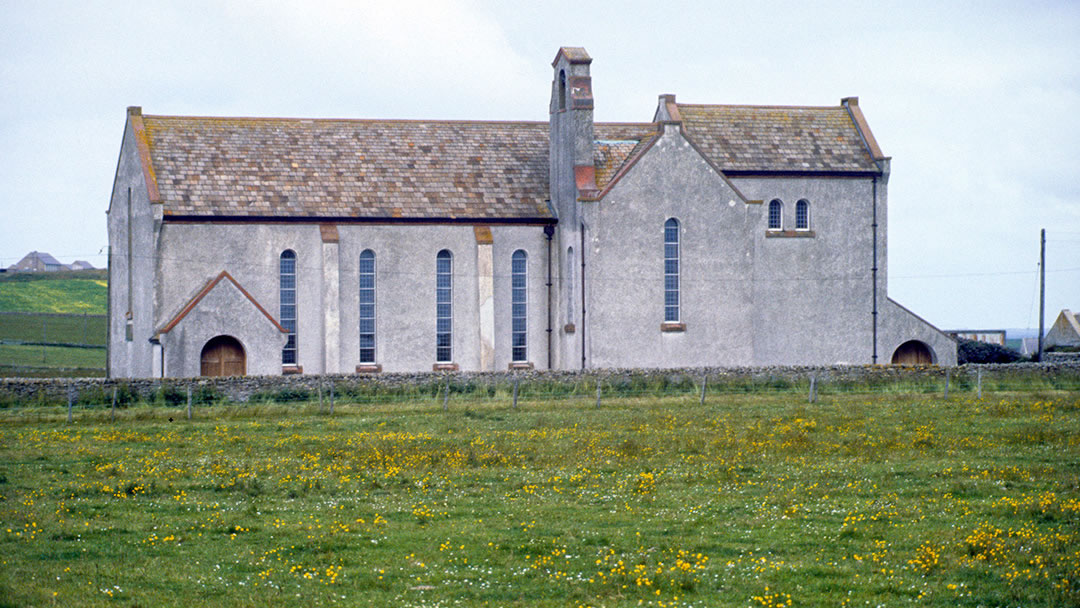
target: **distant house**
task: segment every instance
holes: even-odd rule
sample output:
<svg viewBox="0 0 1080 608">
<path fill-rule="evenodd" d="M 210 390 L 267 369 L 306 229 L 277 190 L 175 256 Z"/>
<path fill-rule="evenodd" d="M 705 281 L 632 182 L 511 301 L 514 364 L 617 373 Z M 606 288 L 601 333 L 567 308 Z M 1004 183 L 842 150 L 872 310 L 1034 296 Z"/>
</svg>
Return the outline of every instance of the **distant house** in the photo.
<svg viewBox="0 0 1080 608">
<path fill-rule="evenodd" d="M 1076 347 L 1080 346 L 1080 314 L 1073 312 L 1068 309 L 1063 309 L 1044 339 L 1044 344 L 1046 347 L 1057 346 L 1069 346 Z"/>
<path fill-rule="evenodd" d="M 1012 339 L 1008 340 L 1007 346 L 1018 352 L 1024 356 L 1030 356 L 1034 354 L 1038 351 L 1038 337 L 1024 337 L 1026 338 Z"/>
<path fill-rule="evenodd" d="M 985 330 L 962 329 L 958 330 L 945 330 L 945 333 L 958 340 L 965 340 L 981 342 L 1003 346 L 1006 346 L 1006 330 Z"/>
<path fill-rule="evenodd" d="M 32 251 L 15 264 L 7 268 L 9 272 L 52 272 L 71 269 L 70 267 L 60 262 L 48 253 L 42 252 Z"/>
<path fill-rule="evenodd" d="M 95 270 L 95 267 L 87 261 L 77 260 L 70 265 L 70 269 L 74 271 L 89 270 Z"/>
</svg>

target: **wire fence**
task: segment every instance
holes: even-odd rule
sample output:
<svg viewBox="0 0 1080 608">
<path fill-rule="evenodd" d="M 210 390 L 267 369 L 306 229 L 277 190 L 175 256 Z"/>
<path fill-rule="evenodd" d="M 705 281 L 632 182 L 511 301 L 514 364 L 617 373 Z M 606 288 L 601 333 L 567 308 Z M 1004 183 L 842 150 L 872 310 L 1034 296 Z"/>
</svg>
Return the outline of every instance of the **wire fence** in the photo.
<svg viewBox="0 0 1080 608">
<path fill-rule="evenodd" d="M 106 315 L 84 314 L 36 313 L 0 311 L 0 377 L 105 377 Z"/>
<path fill-rule="evenodd" d="M 19 397 L 0 388 L 0 410 L 7 410 L 9 420 L 20 415 L 55 417 L 101 419 L 104 414 L 114 421 L 118 411 L 152 416 L 157 414 L 191 419 L 200 415 L 248 415 L 337 414 L 396 407 L 449 411 L 464 408 L 522 409 L 552 407 L 601 408 L 607 406 L 640 406 L 651 401 L 670 400 L 700 406 L 744 396 L 823 404 L 853 395 L 907 397 L 933 399 L 992 399 L 1004 393 L 1064 393 L 1080 399 L 1080 366 L 1044 366 L 1029 364 L 1011 370 L 1008 366 L 972 366 L 932 370 L 928 373 L 875 373 L 876 368 L 866 368 L 867 374 L 838 374 L 821 371 L 776 374 L 734 375 L 705 371 L 630 373 L 596 372 L 547 377 L 542 373 L 518 374 L 430 374 L 413 376 L 411 381 L 382 384 L 351 376 L 307 377 L 303 383 L 258 388 L 240 395 L 229 395 L 222 385 L 195 379 L 157 381 L 140 389 L 127 382 L 105 381 L 89 386 L 53 380 L 62 387 L 61 395 Z"/>
</svg>

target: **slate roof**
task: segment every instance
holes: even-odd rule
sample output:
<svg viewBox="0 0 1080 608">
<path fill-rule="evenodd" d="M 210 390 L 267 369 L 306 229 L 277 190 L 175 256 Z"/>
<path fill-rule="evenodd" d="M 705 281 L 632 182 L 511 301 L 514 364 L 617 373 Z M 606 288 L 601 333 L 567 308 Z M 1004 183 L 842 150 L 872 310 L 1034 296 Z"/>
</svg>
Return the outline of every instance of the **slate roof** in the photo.
<svg viewBox="0 0 1080 608">
<path fill-rule="evenodd" d="M 798 107 L 679 104 L 677 106 L 687 132 L 711 160 L 725 172 L 879 172 L 878 168 L 846 108 L 842 106 L 820 107 Z"/>
<path fill-rule="evenodd" d="M 554 218 L 548 206 L 548 122 L 529 122 L 329 120 L 149 116 L 142 117 L 153 172 L 166 215 L 183 216 L 354 218 L 472 218 L 547 221 Z M 653 124 L 613 123 L 595 125 L 596 136 L 629 142 L 604 156 L 610 178 L 640 139 L 655 131 Z"/>
<path fill-rule="evenodd" d="M 32 270 L 39 266 L 43 269 L 49 266 L 55 266 L 59 269 L 68 269 L 69 267 L 63 264 L 50 254 L 46 252 L 31 251 L 16 263 L 8 267 L 9 270 L 17 271 L 18 270 Z"/>
<path fill-rule="evenodd" d="M 146 137 L 160 195 L 167 215 L 401 218 L 461 217 L 508 218 L 551 218 L 546 202 L 548 186 L 548 123 L 269 119 L 259 118 L 206 118 L 143 116 Z"/>
<path fill-rule="evenodd" d="M 136 129 L 141 152 L 148 158 L 147 177 L 156 184 L 150 195 L 164 203 L 165 216 L 181 217 L 335 219 L 472 220 L 546 222 L 555 219 L 548 204 L 548 122 L 368 120 L 146 116 L 136 114 Z M 851 116 L 845 107 L 789 107 L 676 104 L 686 132 L 713 163 L 725 172 L 879 172 Z M 598 123 L 594 126 L 596 179 L 601 191 L 650 146 L 659 127 L 652 123 Z"/>
</svg>

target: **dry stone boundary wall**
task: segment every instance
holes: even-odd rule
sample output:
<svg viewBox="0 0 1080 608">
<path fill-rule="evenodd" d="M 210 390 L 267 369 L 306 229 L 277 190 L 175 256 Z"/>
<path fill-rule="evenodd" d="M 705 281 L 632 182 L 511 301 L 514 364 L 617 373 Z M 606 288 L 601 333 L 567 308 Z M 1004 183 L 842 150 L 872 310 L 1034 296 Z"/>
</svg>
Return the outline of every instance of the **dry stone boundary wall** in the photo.
<svg viewBox="0 0 1080 608">
<path fill-rule="evenodd" d="M 216 378 L 120 379 L 83 378 L 71 379 L 0 378 L 0 404 L 65 403 L 70 392 L 76 403 L 105 403 L 115 387 L 129 397 L 152 403 L 167 390 L 174 400 L 189 389 L 194 393 L 239 403 L 280 395 L 316 395 L 320 388 L 327 390 L 332 383 L 340 394 L 386 394 L 411 391 L 436 392 L 449 383 L 453 392 L 484 386 L 509 386 L 519 381 L 522 387 L 540 387 L 540 391 L 562 388 L 564 393 L 583 385 L 594 386 L 597 381 L 609 388 L 680 386 L 699 385 L 702 378 L 712 387 L 760 385 L 764 389 L 807 383 L 813 377 L 820 388 L 835 383 L 872 387 L 903 383 L 913 385 L 943 383 L 947 373 L 958 389 L 965 381 L 970 387 L 980 372 L 986 381 L 1004 375 L 1026 379 L 1051 378 L 1063 374 L 1080 375 L 1080 361 L 968 365 L 951 368 L 882 366 L 764 367 L 668 369 L 615 369 L 572 371 L 541 371 L 531 370 L 491 372 L 414 373 L 264 376 Z"/>
</svg>

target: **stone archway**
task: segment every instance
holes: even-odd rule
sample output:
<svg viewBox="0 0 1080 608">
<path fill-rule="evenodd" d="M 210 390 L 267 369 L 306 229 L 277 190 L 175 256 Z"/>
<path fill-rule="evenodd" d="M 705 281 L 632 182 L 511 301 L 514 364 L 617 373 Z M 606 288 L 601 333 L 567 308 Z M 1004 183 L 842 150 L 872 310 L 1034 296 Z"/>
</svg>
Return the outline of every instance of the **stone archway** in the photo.
<svg viewBox="0 0 1080 608">
<path fill-rule="evenodd" d="M 201 355 L 201 376 L 242 376 L 246 374 L 246 357 L 243 347 L 239 341 L 230 336 L 220 335 L 209 340 L 203 348 Z"/>
<path fill-rule="evenodd" d="M 893 354 L 891 363 L 895 365 L 930 365 L 935 363 L 933 352 L 927 344 L 917 340 L 910 340 L 900 345 Z"/>
</svg>

